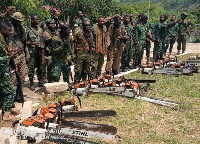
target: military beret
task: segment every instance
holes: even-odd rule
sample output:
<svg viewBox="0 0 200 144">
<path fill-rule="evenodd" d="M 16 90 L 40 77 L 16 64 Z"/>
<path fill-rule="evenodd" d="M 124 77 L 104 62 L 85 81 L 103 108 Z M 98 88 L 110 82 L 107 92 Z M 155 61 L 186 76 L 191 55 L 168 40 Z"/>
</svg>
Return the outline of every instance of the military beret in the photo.
<svg viewBox="0 0 200 144">
<path fill-rule="evenodd" d="M 46 19 L 46 24 L 55 24 L 55 20 L 51 18 L 47 20 Z"/>
</svg>

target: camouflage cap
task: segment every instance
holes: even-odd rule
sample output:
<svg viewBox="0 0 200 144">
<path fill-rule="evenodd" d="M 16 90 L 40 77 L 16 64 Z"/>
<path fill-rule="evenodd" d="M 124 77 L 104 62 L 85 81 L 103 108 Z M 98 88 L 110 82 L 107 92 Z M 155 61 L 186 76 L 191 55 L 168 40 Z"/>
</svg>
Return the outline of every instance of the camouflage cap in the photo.
<svg viewBox="0 0 200 144">
<path fill-rule="evenodd" d="M 183 15 L 187 16 L 187 13 L 186 12 L 182 12 L 181 15 Z"/>
<path fill-rule="evenodd" d="M 55 24 L 55 20 L 51 18 L 47 20 L 46 19 L 46 24 Z"/>
<path fill-rule="evenodd" d="M 16 13 L 13 13 L 11 17 L 16 20 L 21 21 L 21 22 L 24 21 L 24 17 L 22 13 L 18 12 L 14 12 Z"/>
</svg>

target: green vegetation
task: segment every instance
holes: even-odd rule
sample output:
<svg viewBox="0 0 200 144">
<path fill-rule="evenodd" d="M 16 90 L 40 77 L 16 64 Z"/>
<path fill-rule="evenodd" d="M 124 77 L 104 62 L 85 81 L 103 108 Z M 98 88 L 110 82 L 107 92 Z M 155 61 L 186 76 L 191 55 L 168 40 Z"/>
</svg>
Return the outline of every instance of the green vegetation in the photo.
<svg viewBox="0 0 200 144">
<path fill-rule="evenodd" d="M 85 14 L 86 13 L 93 23 L 95 23 L 98 16 L 102 15 L 106 17 L 113 15 L 117 13 L 121 15 L 132 14 L 136 16 L 140 13 L 147 14 L 149 4 L 148 0 L 143 1 L 137 0 L 2 0 L 3 5 L 0 6 L 0 11 L 4 11 L 8 6 L 12 5 L 16 7 L 17 11 L 21 11 L 28 19 L 31 14 L 38 14 L 43 21 L 45 19 L 51 16 L 50 15 L 49 12 L 41 9 L 42 6 L 51 6 L 60 10 L 61 14 L 59 17 L 60 20 L 67 21 L 69 18 L 70 22 L 76 14 L 78 10 L 82 10 Z M 150 21 L 153 23 L 158 19 L 161 14 L 168 14 L 170 18 L 175 13 L 179 19 L 181 11 L 187 11 L 190 19 L 198 25 L 200 22 L 200 12 L 199 7 L 200 0 L 171 0 L 169 1 L 151 0 L 150 15 Z"/>
<path fill-rule="evenodd" d="M 81 97 L 82 101 L 82 110 L 110 109 L 116 110 L 118 116 L 108 118 L 80 119 L 69 119 L 72 120 L 77 120 L 96 123 L 113 125 L 118 128 L 118 133 L 122 138 L 121 144 L 130 144 L 151 143 L 161 144 L 159 143 L 168 144 L 184 144 L 193 143 L 197 144 L 200 143 L 200 138 L 199 134 L 200 128 L 200 109 L 199 107 L 200 103 L 199 98 L 200 100 L 200 81 L 199 83 L 200 75 L 195 73 L 193 76 L 181 76 L 177 77 L 166 75 L 147 75 L 141 74 L 139 71 L 125 76 L 126 78 L 151 79 L 155 79 L 158 81 L 154 84 L 151 84 L 148 95 L 153 97 L 160 98 L 177 101 L 182 103 L 180 109 L 176 111 L 169 108 L 160 106 L 146 102 L 135 99 L 126 98 L 118 96 L 114 96 L 102 94 L 98 94 L 86 96 Z M 178 60 L 184 60 L 188 59 L 190 55 L 180 56 Z M 108 143 L 113 144 L 117 142 L 110 141 L 98 141 L 101 143 Z M 66 97 L 70 97 L 70 93 L 69 95 Z M 78 105 L 78 99 L 77 102 Z"/>
</svg>

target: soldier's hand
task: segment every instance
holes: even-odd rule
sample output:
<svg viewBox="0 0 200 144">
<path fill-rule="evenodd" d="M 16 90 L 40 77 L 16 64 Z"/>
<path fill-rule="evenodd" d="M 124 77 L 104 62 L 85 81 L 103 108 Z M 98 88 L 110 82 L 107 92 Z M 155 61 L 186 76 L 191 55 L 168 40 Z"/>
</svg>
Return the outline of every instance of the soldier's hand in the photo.
<svg viewBox="0 0 200 144">
<path fill-rule="evenodd" d="M 9 59 L 14 58 L 16 58 L 18 54 L 18 52 L 13 49 L 13 50 L 10 51 L 10 54 Z"/>
<path fill-rule="evenodd" d="M 29 64 L 30 60 L 30 58 L 26 57 L 26 63 Z"/>
<path fill-rule="evenodd" d="M 46 61 L 44 60 L 43 59 L 41 63 L 43 67 L 44 66 L 46 65 Z"/>
<path fill-rule="evenodd" d="M 39 43 L 37 42 L 33 42 L 33 46 L 34 44 L 37 48 L 39 45 Z"/>
<path fill-rule="evenodd" d="M 160 41 L 160 39 L 157 39 L 156 42 L 159 43 Z"/>
<path fill-rule="evenodd" d="M 15 12 L 15 7 L 13 6 L 9 6 L 6 12 L 8 13 L 6 14 L 9 14 L 13 12 L 14 10 Z"/>
<path fill-rule="evenodd" d="M 175 37 L 175 41 L 179 40 L 178 39 L 178 37 Z"/>
</svg>

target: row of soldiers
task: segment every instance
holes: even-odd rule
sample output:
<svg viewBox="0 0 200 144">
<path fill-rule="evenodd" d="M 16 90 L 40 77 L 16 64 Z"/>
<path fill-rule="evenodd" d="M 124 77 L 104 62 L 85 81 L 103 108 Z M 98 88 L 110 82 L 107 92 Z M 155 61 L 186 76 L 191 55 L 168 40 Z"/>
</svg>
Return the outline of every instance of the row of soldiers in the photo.
<svg viewBox="0 0 200 144">
<path fill-rule="evenodd" d="M 15 12 L 9 17 L 11 17 L 10 21 L 3 20 L 0 25 L 1 32 L 0 47 L 0 61 L 1 71 L 0 69 L 1 79 L 0 85 L 1 87 L 1 99 L 0 108 L 5 100 L 7 111 L 11 110 L 15 93 L 14 90 L 11 79 L 9 77 L 9 59 L 14 58 L 16 69 L 20 75 L 21 81 L 23 84 L 26 74 L 26 65 L 28 65 L 28 74 L 30 82 L 30 89 L 35 90 L 34 80 L 35 68 L 37 69 L 38 86 L 42 86 L 46 81 L 51 82 L 58 82 L 62 71 L 63 75 L 63 80 L 69 83 L 69 78 L 71 74 L 70 66 L 74 63 L 75 67 L 74 84 L 78 83 L 87 79 L 93 79 L 101 75 L 104 62 L 104 57 L 107 56 L 107 61 L 105 69 L 107 74 L 117 74 L 121 63 L 121 70 L 125 72 L 126 68 L 135 68 L 140 66 L 143 58 L 144 48 L 146 49 L 147 63 L 150 63 L 150 55 L 151 41 L 155 42 L 154 43 L 153 61 L 161 60 L 165 57 L 169 43 L 170 43 L 170 54 L 178 35 L 178 53 L 180 53 L 181 48 L 180 43 L 184 44 L 183 45 L 182 51 L 185 52 L 186 37 L 190 23 L 190 22 L 186 20 L 187 13 L 181 13 L 181 19 L 175 22 L 176 16 L 172 16 L 171 20 L 167 23 L 167 16 L 163 14 L 157 22 L 153 25 L 148 21 L 148 17 L 143 14 L 139 14 L 135 20 L 132 15 L 125 15 L 123 23 L 119 14 L 106 18 L 101 16 L 97 18 L 97 23 L 92 26 L 88 17 L 84 16 L 82 12 L 78 11 L 77 15 L 70 24 L 59 22 L 56 16 L 53 16 L 44 23 L 40 23 L 39 17 L 36 15 L 31 15 L 31 26 L 23 26 L 24 16 L 19 12 Z M 5 17 L 15 10 L 11 6 L 6 12 L 0 15 L 1 19 Z M 130 64 L 132 60 L 132 66 Z"/>
</svg>

